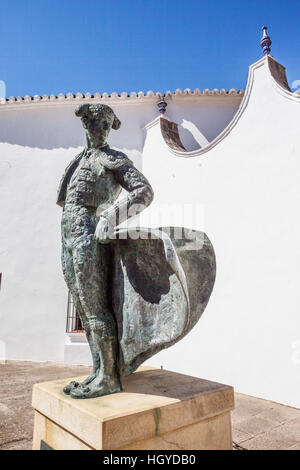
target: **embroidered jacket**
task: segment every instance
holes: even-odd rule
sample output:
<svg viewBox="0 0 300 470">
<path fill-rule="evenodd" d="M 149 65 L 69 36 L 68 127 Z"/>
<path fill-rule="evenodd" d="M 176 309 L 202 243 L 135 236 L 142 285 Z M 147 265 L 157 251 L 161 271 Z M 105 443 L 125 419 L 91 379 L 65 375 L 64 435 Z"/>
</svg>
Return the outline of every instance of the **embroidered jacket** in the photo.
<svg viewBox="0 0 300 470">
<path fill-rule="evenodd" d="M 108 145 L 101 149 L 85 149 L 73 159 L 65 171 L 59 186 L 57 201 L 57 205 L 64 206 L 72 196 L 72 203 L 97 210 L 97 214 L 107 219 L 111 225 L 115 226 L 120 224 L 131 216 L 137 214 L 151 203 L 153 199 L 153 191 L 151 185 L 147 180 L 134 166 L 132 162 L 124 153 L 111 149 Z M 117 203 L 115 203 L 123 186 L 129 193 L 128 197 L 123 199 Z"/>
</svg>

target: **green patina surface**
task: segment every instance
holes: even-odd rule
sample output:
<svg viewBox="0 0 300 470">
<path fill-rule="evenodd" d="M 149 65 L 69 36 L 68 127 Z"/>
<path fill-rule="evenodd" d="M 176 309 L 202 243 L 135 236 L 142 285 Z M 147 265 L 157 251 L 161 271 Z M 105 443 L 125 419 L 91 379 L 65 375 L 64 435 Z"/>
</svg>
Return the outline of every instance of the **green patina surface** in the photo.
<svg viewBox="0 0 300 470">
<path fill-rule="evenodd" d="M 121 232 L 114 238 L 116 226 L 141 211 L 153 201 L 153 191 L 149 182 L 135 167 L 125 154 L 111 149 L 106 142 L 110 130 L 119 128 L 121 124 L 110 107 L 99 104 L 86 104 L 78 107 L 74 113 L 81 118 L 86 134 L 87 144 L 83 151 L 75 157 L 66 170 L 59 186 L 57 203 L 63 207 L 62 220 L 62 267 L 64 276 L 87 336 L 93 360 L 93 373 L 81 383 L 72 382 L 63 389 L 74 398 L 90 398 L 120 391 L 122 377 L 131 373 L 143 362 L 154 354 L 180 340 L 198 321 L 209 299 L 215 281 L 215 260 L 213 248 L 205 234 L 187 230 L 179 240 L 175 229 L 166 227 L 161 229 L 148 231 L 148 237 L 131 238 L 131 232 Z M 127 198 L 116 201 L 123 187 L 128 193 Z"/>
</svg>

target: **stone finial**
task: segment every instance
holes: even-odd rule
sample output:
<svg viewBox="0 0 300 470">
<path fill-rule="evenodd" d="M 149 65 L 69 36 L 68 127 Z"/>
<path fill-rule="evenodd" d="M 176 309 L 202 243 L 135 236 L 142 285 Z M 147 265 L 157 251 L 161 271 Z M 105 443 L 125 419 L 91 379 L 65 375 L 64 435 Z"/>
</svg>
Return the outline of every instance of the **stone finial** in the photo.
<svg viewBox="0 0 300 470">
<path fill-rule="evenodd" d="M 162 115 L 166 112 L 167 104 L 167 103 L 164 98 L 164 96 L 163 94 L 157 104 L 160 114 L 162 114 Z"/>
<path fill-rule="evenodd" d="M 269 55 L 271 50 L 270 45 L 271 47 L 272 42 L 270 38 L 267 34 L 267 26 L 263 26 L 262 28 L 263 32 L 263 35 L 261 39 L 260 44 L 263 50 L 263 52 L 265 55 Z"/>
</svg>

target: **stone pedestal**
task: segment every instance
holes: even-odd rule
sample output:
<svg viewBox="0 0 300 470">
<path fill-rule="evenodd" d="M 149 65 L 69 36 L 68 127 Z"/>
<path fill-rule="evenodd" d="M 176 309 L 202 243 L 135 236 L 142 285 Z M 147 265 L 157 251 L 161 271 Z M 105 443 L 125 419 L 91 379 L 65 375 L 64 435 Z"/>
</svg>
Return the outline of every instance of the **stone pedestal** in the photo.
<svg viewBox="0 0 300 470">
<path fill-rule="evenodd" d="M 56 450 L 91 449 L 132 449 L 161 450 L 232 449 L 231 420 L 230 413 L 234 406 L 234 395 L 232 387 L 168 371 L 142 366 L 139 370 L 124 380 L 124 392 L 93 399 L 80 400 L 64 395 L 61 389 L 71 380 L 80 380 L 80 378 L 67 379 L 35 384 L 33 390 L 33 406 L 35 410 L 33 449 L 37 450 L 47 445 Z"/>
</svg>

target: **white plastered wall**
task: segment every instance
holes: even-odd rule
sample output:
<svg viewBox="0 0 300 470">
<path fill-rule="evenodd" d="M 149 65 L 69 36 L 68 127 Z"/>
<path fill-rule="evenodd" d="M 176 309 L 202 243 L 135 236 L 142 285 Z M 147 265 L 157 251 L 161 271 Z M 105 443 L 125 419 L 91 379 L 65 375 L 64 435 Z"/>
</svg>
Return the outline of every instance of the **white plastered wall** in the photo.
<svg viewBox="0 0 300 470">
<path fill-rule="evenodd" d="M 248 86 L 237 117 L 211 147 L 190 153 L 171 151 L 163 140 L 158 119 L 148 126 L 143 156 L 143 171 L 153 184 L 155 195 L 154 203 L 202 203 L 204 212 L 204 223 L 191 228 L 204 229 L 214 246 L 217 264 L 217 275 L 215 287 L 204 315 L 189 335 L 175 346 L 158 354 L 147 363 L 233 385 L 237 391 L 294 406 L 300 408 L 300 266 L 300 141 L 299 137 L 300 97 L 283 89 L 271 76 L 266 57 L 251 67 Z M 144 213 L 145 220 L 150 220 Z"/>
<path fill-rule="evenodd" d="M 63 101 L 8 103 L 0 106 L 0 271 L 2 275 L 2 284 L 0 294 L 0 360 L 65 361 L 72 362 L 69 354 L 65 355 L 65 349 L 70 346 L 65 334 L 68 292 L 61 272 L 60 259 L 60 226 L 61 208 L 55 204 L 57 188 L 65 167 L 84 145 L 84 133 L 79 119 L 74 116 L 74 109 L 78 102 L 75 98 L 71 103 L 67 99 Z M 107 104 L 111 105 L 122 122 L 122 127 L 118 132 L 112 131 L 110 141 L 111 145 L 125 151 L 138 167 L 142 166 L 141 158 L 145 135 L 143 127 L 158 115 L 157 103 L 158 97 L 124 100 L 120 98 L 103 100 Z M 216 122 L 225 126 L 234 114 L 241 96 L 225 96 L 216 99 L 212 96 L 209 106 L 210 114 L 217 116 Z M 201 109 L 202 96 L 193 98 L 184 96 L 174 108 L 174 119 L 180 120 L 180 106 L 188 108 L 194 117 L 195 100 Z M 76 352 L 73 356 L 75 363 L 87 363 L 87 352 L 81 344 L 75 344 Z M 224 113 L 219 105 L 220 98 L 224 100 Z M 216 135 L 219 129 L 211 127 L 211 133 Z"/>
</svg>

